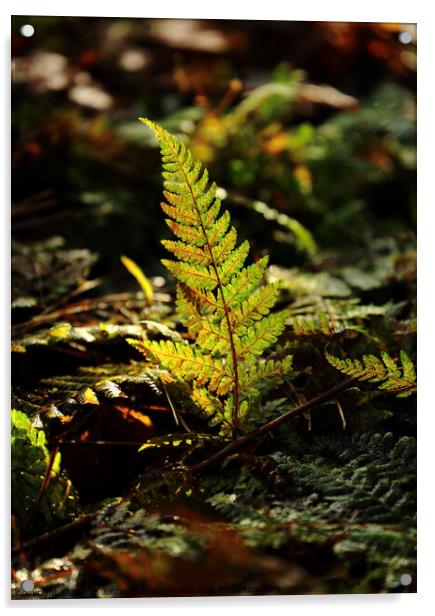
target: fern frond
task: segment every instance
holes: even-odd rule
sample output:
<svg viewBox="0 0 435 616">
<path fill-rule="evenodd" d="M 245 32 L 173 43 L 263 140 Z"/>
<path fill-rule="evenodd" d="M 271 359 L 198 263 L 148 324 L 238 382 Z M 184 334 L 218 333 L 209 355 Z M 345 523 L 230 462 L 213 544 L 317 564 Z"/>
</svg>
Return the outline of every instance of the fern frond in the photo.
<svg viewBox="0 0 435 616">
<path fill-rule="evenodd" d="M 223 263 L 219 270 L 221 281 L 223 285 L 230 281 L 232 277 L 238 273 L 242 268 L 247 257 L 249 250 L 249 243 L 245 240 L 238 248 L 231 252 L 231 253 Z"/>
<path fill-rule="evenodd" d="M 260 287 L 256 290 L 233 311 L 230 312 L 230 319 L 234 329 L 240 331 L 241 327 L 245 328 L 249 326 L 255 321 L 260 320 L 263 316 L 267 315 L 275 303 L 279 292 L 279 288 L 277 284 L 271 284 Z"/>
<path fill-rule="evenodd" d="M 245 268 L 238 273 L 223 290 L 223 294 L 226 302 L 229 307 L 234 310 L 245 300 L 260 283 L 263 278 L 268 262 L 268 257 L 266 256 L 255 263 Z"/>
<path fill-rule="evenodd" d="M 264 382 L 271 379 L 274 379 L 283 375 L 290 375 L 292 368 L 292 356 L 288 356 L 281 360 L 267 360 L 261 363 L 252 365 L 244 372 L 241 378 L 241 390 L 245 396 L 249 391 L 255 395 L 259 392 L 253 388 L 260 382 Z"/>
<path fill-rule="evenodd" d="M 356 359 L 354 360 L 348 358 L 340 359 L 328 353 L 325 353 L 326 358 L 331 365 L 341 372 L 353 378 L 363 381 L 367 381 L 373 383 L 380 383 L 379 389 L 389 392 L 394 393 L 399 397 L 408 397 L 416 391 L 416 375 L 413 363 L 404 350 L 400 351 L 401 368 L 392 357 L 385 352 L 381 353 L 382 361 L 374 355 L 363 355 L 361 360 Z"/>
<path fill-rule="evenodd" d="M 113 398 L 126 397 L 126 395 L 116 383 L 110 380 L 106 380 L 100 381 L 96 384 L 95 388 L 97 392 L 101 392 L 109 398 Z"/>
<path fill-rule="evenodd" d="M 164 259 L 161 261 L 169 271 L 178 279 L 192 289 L 209 290 L 215 289 L 219 282 L 216 276 L 216 274 L 211 267 L 202 267 L 193 265 L 183 261 L 175 261 Z"/>
<path fill-rule="evenodd" d="M 349 330 L 360 331 L 364 331 L 363 323 L 368 318 L 375 315 L 384 315 L 386 311 L 386 306 L 363 305 L 359 305 L 355 299 L 337 300 L 318 298 L 317 301 L 303 304 L 296 302 L 292 311 L 294 316 L 290 318 L 288 323 L 293 329 L 294 335 L 299 336 L 325 335 L 329 337 L 341 332 Z"/>
<path fill-rule="evenodd" d="M 188 260 L 192 263 L 203 266 L 210 265 L 210 255 L 205 252 L 201 247 L 195 247 L 180 241 L 162 240 L 162 244 L 178 258 Z"/>
<path fill-rule="evenodd" d="M 187 344 L 167 340 L 161 341 L 140 341 L 132 339 L 128 340 L 135 348 L 146 356 L 153 355 L 161 365 L 175 374 L 188 381 L 194 380 L 199 387 L 208 383 L 209 389 L 220 395 L 228 394 L 233 387 L 234 381 L 232 373 L 226 369 L 221 360 L 214 359 L 202 353 L 199 349 Z"/>
<path fill-rule="evenodd" d="M 163 436 L 151 438 L 142 445 L 140 447 L 138 451 L 140 452 L 145 450 L 166 447 L 191 448 L 196 448 L 199 446 L 204 446 L 214 442 L 221 443 L 222 441 L 221 437 L 205 433 L 204 434 L 198 433 L 178 434 L 171 434 Z"/>
<path fill-rule="evenodd" d="M 245 335 L 241 337 L 237 349 L 239 356 L 248 359 L 260 354 L 275 342 L 284 329 L 288 314 L 286 310 L 281 312 L 271 314 L 256 322 L 252 327 L 248 329 Z"/>
<path fill-rule="evenodd" d="M 269 314 L 277 298 L 279 288 L 275 285 L 260 287 L 268 261 L 266 257 L 251 265 L 244 267 L 249 251 L 249 243 L 245 240 L 237 246 L 237 231 L 231 224 L 230 213 L 222 208 L 215 183 L 210 183 L 208 173 L 199 162 L 194 160 L 190 151 L 172 135 L 151 121 L 143 118 L 139 119 L 152 130 L 161 147 L 165 201 L 161 206 L 168 218 L 166 222 L 178 240 L 163 240 L 164 247 L 175 256 L 176 260 L 166 259 L 162 262 L 178 281 L 177 300 L 178 313 L 194 342 L 190 345 L 170 341 L 152 342 L 132 342 L 140 351 L 153 356 L 176 376 L 194 383 L 192 398 L 203 399 L 197 391 L 209 391 L 220 397 L 232 393 L 232 400 L 223 402 L 226 415 L 231 408 L 233 425 L 238 425 L 242 374 L 249 373 L 252 362 L 274 343 L 283 330 L 287 319 L 287 313 Z M 217 406 L 206 401 L 201 407 L 209 409 Z"/>
<path fill-rule="evenodd" d="M 222 421 L 223 405 L 219 399 L 211 394 L 204 388 L 195 388 L 192 392 L 192 399 L 195 404 L 205 415 L 210 425 L 213 425 Z"/>
</svg>

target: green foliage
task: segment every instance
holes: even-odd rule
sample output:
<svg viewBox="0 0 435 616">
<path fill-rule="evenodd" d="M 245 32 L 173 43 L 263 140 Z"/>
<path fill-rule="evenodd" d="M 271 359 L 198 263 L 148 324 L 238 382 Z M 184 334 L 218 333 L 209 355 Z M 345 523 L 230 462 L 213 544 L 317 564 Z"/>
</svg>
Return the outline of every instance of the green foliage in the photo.
<svg viewBox="0 0 435 616">
<path fill-rule="evenodd" d="M 20 519 L 26 514 L 30 513 L 37 504 L 35 515 L 38 521 L 42 517 L 45 522 L 46 527 L 51 527 L 67 519 L 77 512 L 78 507 L 76 494 L 70 482 L 60 468 L 60 454 L 56 452 L 53 458 L 47 447 L 45 432 L 33 426 L 30 418 L 24 413 L 18 410 L 12 410 L 11 418 L 12 424 L 12 434 L 11 438 L 12 454 L 11 470 L 12 474 L 12 513 Z"/>
<path fill-rule="evenodd" d="M 346 565 L 350 579 L 342 585 L 354 592 L 376 592 L 377 588 L 400 589 L 400 577 L 405 570 L 414 576 L 416 564 L 415 541 L 416 490 L 415 439 L 408 437 L 397 439 L 390 433 L 383 434 L 337 435 L 303 437 L 293 434 L 287 439 L 287 452 L 281 451 L 268 456 L 241 457 L 241 469 L 235 460 L 221 475 L 202 479 L 202 487 L 210 504 L 233 523 L 248 544 L 259 549 L 278 549 L 288 545 L 290 538 L 311 553 L 319 546 L 332 548 L 331 560 L 337 559 Z M 359 563 L 356 572 L 351 572 L 354 561 Z M 329 560 L 328 570 L 333 566 Z"/>
<path fill-rule="evenodd" d="M 318 252 L 318 248 L 311 232 L 298 221 L 288 215 L 273 208 L 264 202 L 257 200 L 252 200 L 236 195 L 230 194 L 230 200 L 247 208 L 253 210 L 257 213 L 263 216 L 266 221 L 275 221 L 284 229 L 290 233 L 280 235 L 276 234 L 274 235 L 282 241 L 286 241 L 290 243 L 294 243 L 298 251 L 312 257 Z M 221 188 L 219 194 L 221 200 L 228 197 L 227 192 Z"/>
<path fill-rule="evenodd" d="M 227 410 L 231 409 L 231 418 L 227 418 L 233 426 L 238 424 L 250 398 L 260 394 L 256 384 L 264 378 L 272 379 L 289 372 L 291 365 L 290 357 L 274 362 L 258 359 L 278 338 L 284 329 L 288 315 L 286 311 L 270 313 L 277 299 L 279 289 L 277 285 L 260 285 L 267 263 L 266 258 L 244 268 L 249 249 L 248 241 L 244 241 L 237 247 L 237 232 L 231 224 L 228 211 L 221 212 L 221 200 L 216 194 L 216 184 L 210 183 L 207 170 L 197 161 L 193 160 L 191 152 L 172 135 L 149 120 L 142 120 L 154 133 L 160 144 L 163 163 L 164 193 L 166 202 L 162 203 L 162 208 L 169 218 L 165 221 L 179 240 L 162 240 L 163 245 L 178 259 L 161 261 L 178 281 L 178 295 L 177 306 L 180 318 L 186 326 L 195 344 L 173 341 L 131 341 L 140 352 L 152 357 L 179 378 L 194 382 L 194 388 L 205 388 L 220 398 L 232 395 L 223 405 Z"/>
<path fill-rule="evenodd" d="M 326 358 L 330 364 L 340 371 L 348 376 L 373 383 L 380 383 L 379 389 L 388 392 L 394 393 L 399 397 L 407 397 L 416 392 L 416 372 L 412 361 L 403 349 L 400 353 L 401 368 L 397 363 L 387 352 L 381 352 L 382 361 L 374 355 L 364 355 L 361 360 L 354 360 L 347 358 L 341 359 L 328 353 L 325 354 Z"/>
<path fill-rule="evenodd" d="M 301 451 L 293 455 L 277 454 L 274 458 L 278 464 L 276 471 L 278 477 L 287 473 L 291 474 L 301 497 L 317 494 L 317 497 L 312 496 L 308 516 L 316 516 L 319 511 L 324 520 L 338 520 L 345 515 L 352 516 L 353 521 L 358 522 L 393 524 L 400 520 L 402 524 L 413 524 L 416 515 L 415 472 L 415 440 L 411 437 L 403 437 L 397 440 L 390 432 L 385 434 L 356 434 L 346 438 L 327 437 L 315 439 L 310 451 L 301 455 Z"/>
<path fill-rule="evenodd" d="M 358 305 L 358 301 L 353 299 L 346 300 L 314 299 L 309 302 L 295 302 L 291 311 L 291 316 L 288 322 L 296 336 L 310 337 L 321 334 L 328 337 L 350 330 L 365 332 L 364 322 L 372 316 L 385 314 L 386 308 L 381 306 L 369 305 Z"/>
<path fill-rule="evenodd" d="M 36 585 L 31 597 L 137 596 L 170 583 L 170 594 L 182 594 L 183 580 L 195 581 L 199 592 L 216 588 L 237 593 L 378 593 L 415 591 L 399 582 L 404 572 L 416 579 L 415 480 L 415 372 L 413 366 L 416 333 L 415 154 L 414 43 L 403 53 L 389 25 L 349 24 L 292 25 L 309 33 L 300 68 L 276 63 L 276 38 L 285 46 L 280 22 L 230 32 L 215 24 L 222 53 L 197 53 L 209 40 L 206 24 L 194 23 L 191 37 L 164 39 L 167 22 L 150 21 L 145 34 L 137 20 L 92 20 L 92 51 L 85 19 L 37 18 L 38 45 L 20 49 L 14 60 L 12 258 L 13 382 L 13 413 L 14 585 L 22 599 L 21 581 L 31 578 Z M 208 252 L 196 210 L 173 168 L 166 169 L 164 211 L 175 236 L 163 242 L 172 255 L 166 262 L 178 281 L 175 303 L 162 259 L 163 217 L 155 215 L 161 189 L 156 154 L 157 139 L 132 117 L 139 108 L 177 137 L 178 154 L 196 178 L 189 181 L 203 192 L 197 199 L 214 247 Z M 345 379 L 347 372 L 362 383 L 262 437 L 202 475 L 187 470 L 231 441 L 235 412 L 244 432 L 271 420 Z M 80 512 L 73 498 L 62 503 L 68 487 L 67 472 L 95 520 L 89 524 L 39 543 L 37 536 Z M 112 109 L 99 110 L 70 99 L 81 86 L 73 80 L 89 64 L 88 102 L 111 98 Z M 330 49 L 333 40 L 333 62 L 323 66 L 324 85 L 309 83 L 318 49 Z M 241 40 L 244 47 L 243 83 L 234 79 Z M 231 332 L 236 353 L 240 400 L 236 404 Z M 285 330 L 276 338 L 278 310 L 286 309 Z M 62 457 L 51 455 L 48 444 L 60 437 Z M 35 79 L 52 59 L 59 72 Z M 195 158 L 208 167 L 218 187 L 208 182 Z M 143 58 L 143 69 L 135 73 L 125 60 Z M 145 357 L 132 362 L 129 338 Z M 177 55 L 177 71 L 165 59 L 169 49 Z M 248 265 L 247 244 L 237 238 L 248 238 L 255 263 Z M 371 71 L 347 70 L 356 60 Z M 12 20 L 16 36 L 25 17 Z M 211 261 L 212 253 L 218 268 L 222 294 Z M 117 31 L 116 51 L 106 42 Z M 356 40 L 370 40 L 370 46 L 351 45 Z M 261 44 L 261 70 L 255 65 Z M 324 358 L 328 351 L 337 371 Z M 146 93 L 139 78 L 146 73 Z M 71 161 L 65 174 L 65 151 Z M 149 34 L 159 45 L 147 45 Z"/>
</svg>

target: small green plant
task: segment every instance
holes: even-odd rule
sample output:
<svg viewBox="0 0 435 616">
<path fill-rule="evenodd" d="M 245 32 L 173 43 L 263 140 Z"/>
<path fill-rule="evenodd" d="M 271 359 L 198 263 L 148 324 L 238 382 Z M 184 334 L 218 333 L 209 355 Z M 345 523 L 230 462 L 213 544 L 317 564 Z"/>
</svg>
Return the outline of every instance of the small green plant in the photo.
<svg viewBox="0 0 435 616">
<path fill-rule="evenodd" d="M 52 459 L 48 447 L 45 432 L 33 425 L 31 419 L 24 413 L 18 410 L 12 409 L 11 416 L 12 431 L 11 438 L 11 475 L 12 513 L 20 519 L 30 515 L 33 509 L 36 517 L 37 529 L 43 519 L 47 525 L 54 526 L 76 514 L 78 510 L 77 495 L 69 480 L 61 469 L 61 458 L 60 453 L 56 452 Z M 35 508 L 35 503 L 39 503 L 39 508 Z"/>
<path fill-rule="evenodd" d="M 191 152 L 170 133 L 149 120 L 140 119 L 152 130 L 160 145 L 162 154 L 165 202 L 160 205 L 168 217 L 166 222 L 178 240 L 162 240 L 163 244 L 177 259 L 161 261 L 177 280 L 177 312 L 190 333 L 191 342 L 168 340 L 158 341 L 130 340 L 131 344 L 145 355 L 154 357 L 161 366 L 171 371 L 174 376 L 193 383 L 192 396 L 195 403 L 209 414 L 218 412 L 223 421 L 234 427 L 240 427 L 252 400 L 259 397 L 262 389 L 290 370 L 292 358 L 288 356 L 281 360 L 262 359 L 263 352 L 275 342 L 284 329 L 288 315 L 287 311 L 271 312 L 279 292 L 278 284 L 261 284 L 269 258 L 265 257 L 250 265 L 244 266 L 249 250 L 248 240 L 237 246 L 237 231 L 231 224 L 229 211 L 222 211 L 216 185 L 210 182 L 207 170 L 193 158 Z"/>
</svg>

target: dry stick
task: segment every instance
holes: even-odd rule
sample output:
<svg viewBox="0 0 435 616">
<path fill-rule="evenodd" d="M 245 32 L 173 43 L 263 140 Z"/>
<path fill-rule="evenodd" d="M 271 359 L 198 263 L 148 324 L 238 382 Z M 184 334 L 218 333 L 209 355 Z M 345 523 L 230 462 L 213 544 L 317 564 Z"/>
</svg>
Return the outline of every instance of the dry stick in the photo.
<svg viewBox="0 0 435 616">
<path fill-rule="evenodd" d="M 209 467 L 222 461 L 229 455 L 242 448 L 262 434 L 269 432 L 289 420 L 304 413 L 321 403 L 333 398 L 340 392 L 351 387 L 358 379 L 351 378 L 318 395 L 314 398 L 306 402 L 253 430 L 247 434 L 234 440 L 231 443 L 208 458 L 189 468 L 194 472 L 200 472 Z"/>
</svg>

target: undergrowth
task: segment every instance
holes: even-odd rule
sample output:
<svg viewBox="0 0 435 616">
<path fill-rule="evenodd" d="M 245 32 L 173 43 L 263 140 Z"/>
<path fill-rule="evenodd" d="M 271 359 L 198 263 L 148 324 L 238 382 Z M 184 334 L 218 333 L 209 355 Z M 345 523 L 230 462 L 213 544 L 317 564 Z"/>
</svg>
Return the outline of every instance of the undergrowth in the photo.
<svg viewBox="0 0 435 616">
<path fill-rule="evenodd" d="M 376 218 L 371 194 L 400 180 L 413 169 L 413 126 L 409 111 L 410 97 L 390 83 L 371 96 L 383 104 L 374 112 L 370 97 L 358 107 L 336 90 L 334 110 L 317 124 L 298 119 L 297 111 L 314 92 L 301 74 L 282 65 L 269 84 L 255 88 L 239 101 L 219 111 L 196 107 L 162 118 L 161 125 L 145 120 L 155 139 L 142 126 L 118 125 L 112 135 L 138 156 L 138 169 L 147 173 L 147 221 L 172 257 L 157 264 L 158 248 L 152 242 L 153 266 L 124 247 L 115 255 L 121 276 L 133 275 L 125 290 L 101 285 L 101 257 L 87 249 L 68 249 L 60 236 L 13 243 L 13 297 L 12 488 L 14 589 L 30 576 L 40 597 L 131 596 L 166 594 L 377 592 L 414 591 L 416 570 L 415 531 L 416 362 L 415 237 L 409 216 Z M 157 145 L 163 158 L 163 211 L 173 238 L 168 239 L 157 204 L 160 187 Z M 108 202 L 103 193 L 88 194 L 81 200 L 102 213 Z M 275 427 L 264 429 L 276 419 L 308 403 L 308 409 Z M 311 406 L 310 401 L 339 384 L 343 389 Z M 227 447 L 234 449 L 205 468 L 202 464 Z M 367 143 L 359 141 L 357 127 L 365 125 Z M 412 575 L 411 587 L 400 584 L 404 573 Z M 329 101 L 332 93 L 315 91 Z M 245 447 L 236 444 L 253 435 Z"/>
</svg>

